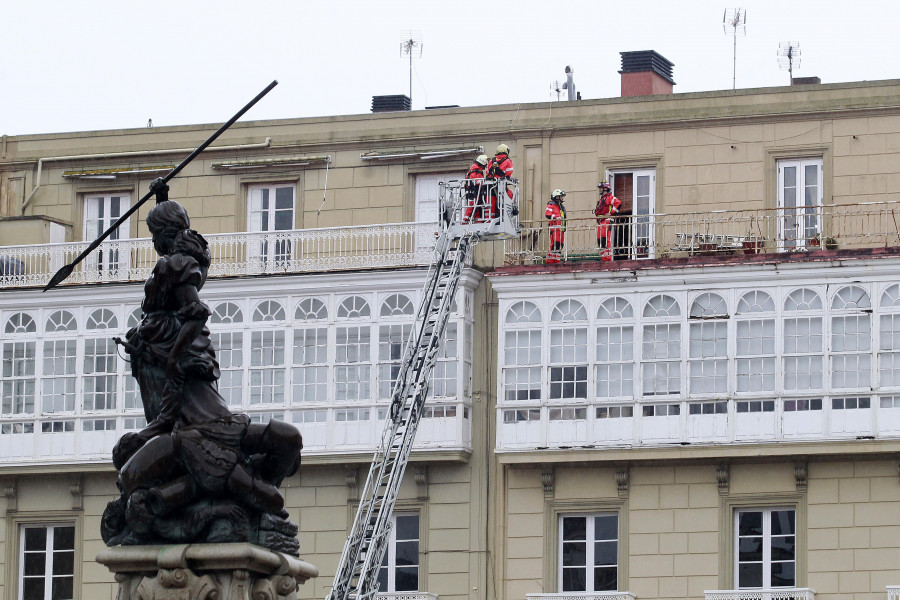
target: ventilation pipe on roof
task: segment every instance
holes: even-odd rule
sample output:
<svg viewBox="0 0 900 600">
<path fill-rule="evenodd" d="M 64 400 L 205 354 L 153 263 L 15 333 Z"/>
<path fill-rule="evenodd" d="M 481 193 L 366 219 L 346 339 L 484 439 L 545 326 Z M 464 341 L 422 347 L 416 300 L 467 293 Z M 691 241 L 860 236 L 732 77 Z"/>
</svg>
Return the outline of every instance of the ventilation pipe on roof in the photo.
<svg viewBox="0 0 900 600">
<path fill-rule="evenodd" d="M 569 66 L 565 66 L 565 72 L 567 76 L 567 80 L 562 89 L 566 89 L 568 93 L 568 100 L 571 101 L 578 99 L 581 99 L 576 96 L 576 90 L 573 76 L 575 71 Z"/>
</svg>

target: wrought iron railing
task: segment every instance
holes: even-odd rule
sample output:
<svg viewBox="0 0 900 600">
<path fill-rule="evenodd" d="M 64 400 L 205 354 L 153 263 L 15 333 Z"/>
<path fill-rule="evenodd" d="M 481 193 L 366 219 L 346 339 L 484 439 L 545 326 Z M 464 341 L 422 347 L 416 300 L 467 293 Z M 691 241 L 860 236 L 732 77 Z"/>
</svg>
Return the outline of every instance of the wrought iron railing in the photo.
<svg viewBox="0 0 900 600">
<path fill-rule="evenodd" d="M 876 202 L 786 209 L 701 211 L 690 213 L 664 213 L 641 215 L 620 215 L 612 217 L 604 231 L 591 211 L 569 211 L 566 227 L 563 260 L 597 260 L 606 257 L 615 260 L 664 258 L 707 255 L 777 253 L 826 249 L 900 246 L 900 202 Z M 520 221 L 521 231 L 519 238 L 505 241 L 505 263 L 510 264 L 540 264 L 545 261 L 550 242 L 550 229 L 547 220 Z M 606 234 L 598 243 L 599 233 Z"/>
<path fill-rule="evenodd" d="M 230 233 L 205 236 L 209 243 L 212 259 L 209 277 L 297 273 L 426 265 L 431 263 L 437 225 L 433 223 L 400 223 L 368 226 L 325 228 L 258 233 Z M 149 238 L 107 241 L 77 267 L 64 284 L 78 284 L 141 281 L 147 278 L 158 257 Z M 89 242 L 0 247 L 0 288 L 36 287 L 45 285 L 58 269 L 69 263 L 85 249 Z"/>
</svg>

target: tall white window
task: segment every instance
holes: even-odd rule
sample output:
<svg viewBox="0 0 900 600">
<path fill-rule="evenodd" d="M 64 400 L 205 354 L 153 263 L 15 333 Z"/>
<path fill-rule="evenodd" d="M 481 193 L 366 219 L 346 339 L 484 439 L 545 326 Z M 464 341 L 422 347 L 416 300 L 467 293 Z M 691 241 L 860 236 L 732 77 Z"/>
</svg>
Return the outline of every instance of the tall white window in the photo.
<svg viewBox="0 0 900 600">
<path fill-rule="evenodd" d="M 69 523 L 55 525 L 22 525 L 20 531 L 19 564 L 19 600 L 72 600 L 74 596 L 75 540 L 75 527 Z"/>
<path fill-rule="evenodd" d="M 270 185 L 254 185 L 249 187 L 249 213 L 248 217 L 249 231 L 255 233 L 287 231 L 294 229 L 295 189 L 294 184 L 272 184 Z M 276 264 L 287 262 L 291 257 L 291 240 L 273 233 L 270 235 L 260 236 L 251 243 L 251 255 L 264 262 L 272 261 Z"/>
<path fill-rule="evenodd" d="M 47 335 L 43 343 L 43 370 L 41 411 L 45 413 L 74 412 L 75 408 L 76 366 L 76 341 L 73 336 L 78 327 L 74 316 L 70 311 L 59 310 L 51 314 L 47 321 L 45 329 Z"/>
<path fill-rule="evenodd" d="M 879 333 L 879 382 L 881 387 L 891 387 L 900 386 L 900 285 L 894 284 L 888 287 L 881 296 L 880 304 Z"/>
<path fill-rule="evenodd" d="M 735 546 L 734 550 L 736 588 L 743 589 L 789 587 L 796 587 L 796 519 L 795 510 L 791 508 L 754 508 L 737 510 L 735 514 Z"/>
<path fill-rule="evenodd" d="M 126 193 L 112 193 L 114 194 L 88 195 L 84 197 L 84 216 L 83 239 L 89 242 L 97 238 L 127 211 L 130 206 L 130 195 Z M 99 248 L 85 259 L 85 268 L 91 270 L 110 273 L 128 267 L 129 252 L 121 251 L 115 241 L 129 239 L 129 219 L 111 233 L 106 242 Z"/>
<path fill-rule="evenodd" d="M 583 304 L 576 300 L 569 299 L 558 302 L 551 311 L 550 332 L 549 399 L 571 399 L 587 397 L 587 312 Z"/>
<path fill-rule="evenodd" d="M 378 373 L 378 388 L 379 398 L 390 399 L 393 386 L 401 366 L 404 350 L 412 328 L 411 320 L 414 314 L 414 308 L 408 296 L 401 294 L 392 294 L 383 301 L 380 310 L 380 318 L 384 324 L 379 326 Z M 401 319 L 405 322 L 395 322 Z"/>
<path fill-rule="evenodd" d="M 503 400 L 508 401 L 536 401 L 541 399 L 541 380 L 542 318 L 539 308 L 533 302 L 521 301 L 513 304 L 507 311 L 504 322 L 503 377 Z"/>
<path fill-rule="evenodd" d="M 832 299 L 831 336 L 831 373 L 833 389 L 860 388 L 869 391 L 872 385 L 871 368 L 871 317 L 872 307 L 868 292 L 859 286 L 851 285 L 839 289 Z"/>
<path fill-rule="evenodd" d="M 620 211 L 622 215 L 632 215 L 630 222 L 621 219 L 613 229 L 614 247 L 618 249 L 616 253 L 624 258 L 641 258 L 653 256 L 654 240 L 655 189 L 656 183 L 655 170 L 651 169 L 641 170 L 616 170 L 607 173 L 612 192 L 622 203 Z"/>
<path fill-rule="evenodd" d="M 118 329 L 117 318 L 110 309 L 97 309 L 89 315 L 86 324 L 87 334 L 91 336 L 84 339 L 83 384 L 83 407 L 85 411 L 111 411 L 116 409 L 118 358 L 115 344 L 111 338 L 110 330 Z"/>
<path fill-rule="evenodd" d="M 328 384 L 327 347 L 327 323 L 328 311 L 324 302 L 317 298 L 305 298 L 299 302 L 295 314 L 293 369 L 293 402 L 298 404 L 313 403 L 322 403 L 327 400 Z"/>
<path fill-rule="evenodd" d="M 388 593 L 397 592 L 413 592 L 419 590 L 420 519 L 419 513 L 401 514 L 393 515 L 394 522 L 383 561 L 378 575 L 379 591 Z"/>
<path fill-rule="evenodd" d="M 759 290 L 755 290 L 743 294 L 738 302 L 736 314 L 736 391 L 742 393 L 775 392 L 776 341 L 775 332 L 775 303 L 768 293 Z"/>
<path fill-rule="evenodd" d="M 279 328 L 252 332 L 251 337 L 249 383 L 249 404 L 276 404 L 284 402 L 285 376 L 285 331 Z M 254 323 L 276 323 L 285 321 L 285 312 L 280 303 L 273 301 L 262 301 L 254 310 L 252 319 Z"/>
<path fill-rule="evenodd" d="M 371 325 L 369 321 L 371 317 L 371 311 L 365 299 L 360 296 L 351 296 L 344 299 L 338 307 L 337 317 L 343 323 L 336 328 L 335 354 L 335 393 L 337 401 L 356 400 L 366 400 L 370 398 L 371 392 Z"/>
<path fill-rule="evenodd" d="M 714 293 L 703 293 L 691 303 L 689 330 L 689 381 L 691 394 L 723 394 L 727 392 L 728 372 L 727 340 L 728 330 L 728 310 L 724 297 Z"/>
<path fill-rule="evenodd" d="M 643 312 L 644 322 L 642 336 L 642 384 L 644 396 L 680 394 L 681 385 L 681 311 L 676 299 L 668 295 L 658 295 L 651 298 L 644 307 Z"/>
<path fill-rule="evenodd" d="M 220 368 L 220 377 L 218 381 L 218 391 L 230 406 L 241 407 L 242 400 L 244 356 L 243 345 L 243 331 L 227 330 L 222 326 L 240 327 L 243 320 L 243 313 L 239 306 L 232 302 L 224 302 L 218 304 L 213 310 L 209 320 L 212 329 L 211 342 L 216 353 Z"/>
<path fill-rule="evenodd" d="M 820 297 L 813 289 L 801 288 L 790 293 L 785 301 L 783 324 L 784 330 L 784 391 L 817 390 L 823 387 L 823 319 L 822 315 L 823 305 Z"/>
<path fill-rule="evenodd" d="M 597 316 L 598 322 L 597 328 L 596 349 L 597 364 L 595 376 L 597 398 L 633 397 L 634 376 L 634 326 L 632 322 L 634 315 L 631 304 L 625 298 L 615 297 L 604 300 L 599 307 Z"/>
<path fill-rule="evenodd" d="M 37 331 L 34 319 L 26 313 L 15 313 L 8 319 L 4 329 L 5 334 L 2 346 L 2 400 L 0 400 L 0 416 L 10 416 L 34 413 L 35 389 L 35 358 L 36 344 L 34 340 L 16 339 L 19 334 L 33 334 Z"/>
<path fill-rule="evenodd" d="M 822 157 L 799 160 L 781 160 L 777 162 L 778 182 L 778 221 L 779 248 L 783 250 L 802 249 L 819 243 L 818 237 L 822 230 L 823 181 L 822 174 Z"/>
<path fill-rule="evenodd" d="M 579 592 L 616 591 L 618 587 L 618 515 L 614 513 L 600 513 L 596 514 L 565 514 L 560 516 L 559 525 L 559 560 L 558 570 L 559 592 Z"/>
</svg>

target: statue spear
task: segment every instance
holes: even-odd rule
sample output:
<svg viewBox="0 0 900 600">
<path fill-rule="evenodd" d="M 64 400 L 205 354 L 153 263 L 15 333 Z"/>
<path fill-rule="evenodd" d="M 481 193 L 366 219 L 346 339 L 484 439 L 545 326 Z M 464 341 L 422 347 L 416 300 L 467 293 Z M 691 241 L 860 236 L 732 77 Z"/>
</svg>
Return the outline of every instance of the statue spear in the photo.
<svg viewBox="0 0 900 600">
<path fill-rule="evenodd" d="M 79 263 L 94 250 L 110 235 L 149 199 L 154 196 L 155 192 L 151 190 L 121 216 L 70 263 L 60 268 L 43 289 L 44 292 L 57 285 L 66 279 L 72 272 L 75 266 Z M 274 79 L 271 83 L 223 125 L 170 172 L 162 178 L 164 184 L 173 178 L 200 153 L 204 150 L 263 97 L 277 85 L 278 81 Z"/>
</svg>

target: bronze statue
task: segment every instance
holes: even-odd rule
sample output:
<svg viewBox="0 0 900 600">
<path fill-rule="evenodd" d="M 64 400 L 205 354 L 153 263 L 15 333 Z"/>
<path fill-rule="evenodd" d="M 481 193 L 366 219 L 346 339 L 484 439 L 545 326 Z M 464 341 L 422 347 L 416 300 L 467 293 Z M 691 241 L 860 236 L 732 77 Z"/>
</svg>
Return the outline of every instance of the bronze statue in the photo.
<svg viewBox="0 0 900 600">
<path fill-rule="evenodd" d="M 295 555 L 298 551 L 297 526 L 289 520 L 278 485 L 299 468 L 302 439 L 296 428 L 283 422 L 251 423 L 248 415 L 232 413 L 216 388 L 220 373 L 206 323 L 211 311 L 199 298 L 211 262 L 206 239 L 191 228 L 187 211 L 177 202 L 168 200 L 168 185 L 160 178 L 150 186 L 157 203 L 146 218 L 159 258 L 144 287 L 141 323 L 127 333 L 126 340 L 114 338 L 130 355 L 133 376 L 137 379 L 148 425 L 138 433 L 124 434 L 112 451 L 121 496 L 108 504 L 102 520 L 102 536 L 107 545 L 126 544 L 248 542 Z"/>
</svg>

